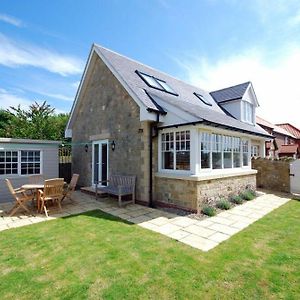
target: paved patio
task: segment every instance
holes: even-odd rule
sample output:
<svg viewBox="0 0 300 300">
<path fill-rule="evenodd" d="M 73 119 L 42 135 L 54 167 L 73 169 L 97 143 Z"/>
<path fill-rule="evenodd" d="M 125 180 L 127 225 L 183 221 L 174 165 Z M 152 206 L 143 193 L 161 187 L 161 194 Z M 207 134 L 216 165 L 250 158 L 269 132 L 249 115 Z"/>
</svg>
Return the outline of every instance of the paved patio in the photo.
<svg viewBox="0 0 300 300">
<path fill-rule="evenodd" d="M 54 219 L 60 217 L 79 213 L 91 210 L 98 209 L 110 214 L 116 216 L 145 228 L 162 234 L 203 251 L 208 251 L 237 233 L 275 209 L 288 202 L 291 199 L 286 195 L 277 195 L 269 193 L 265 193 L 253 200 L 220 213 L 216 216 L 202 220 L 197 220 L 188 216 L 180 216 L 163 211 L 135 204 L 131 204 L 121 208 L 117 207 L 117 201 L 113 199 L 101 198 L 97 202 L 93 196 L 79 192 L 74 193 L 74 203 L 66 202 L 63 203 L 63 211 L 61 212 L 54 208 L 49 213 L 49 218 L 43 215 L 27 215 L 21 212 L 18 216 L 8 217 L 5 213 L 13 204 L 0 204 L 0 231 Z"/>
</svg>

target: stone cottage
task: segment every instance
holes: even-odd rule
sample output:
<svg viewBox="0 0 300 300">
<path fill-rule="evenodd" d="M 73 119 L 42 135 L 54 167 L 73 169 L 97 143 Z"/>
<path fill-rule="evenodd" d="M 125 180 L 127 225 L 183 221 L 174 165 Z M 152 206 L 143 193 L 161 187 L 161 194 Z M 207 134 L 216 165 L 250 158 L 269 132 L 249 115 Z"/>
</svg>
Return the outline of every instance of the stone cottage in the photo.
<svg viewBox="0 0 300 300">
<path fill-rule="evenodd" d="M 91 50 L 77 93 L 66 130 L 66 137 L 72 137 L 73 171 L 80 174 L 80 186 L 94 186 L 97 181 L 106 179 L 112 174 L 137 175 L 136 199 L 149 205 L 160 204 L 195 210 L 209 198 L 236 192 L 249 186 L 255 187 L 256 171 L 251 169 L 251 145 L 259 145 L 260 157 L 265 155 L 265 141 L 270 139 L 270 135 L 255 123 L 255 111 L 258 104 L 252 84 L 248 82 L 213 92 L 208 92 L 112 51 L 94 44 Z"/>
</svg>

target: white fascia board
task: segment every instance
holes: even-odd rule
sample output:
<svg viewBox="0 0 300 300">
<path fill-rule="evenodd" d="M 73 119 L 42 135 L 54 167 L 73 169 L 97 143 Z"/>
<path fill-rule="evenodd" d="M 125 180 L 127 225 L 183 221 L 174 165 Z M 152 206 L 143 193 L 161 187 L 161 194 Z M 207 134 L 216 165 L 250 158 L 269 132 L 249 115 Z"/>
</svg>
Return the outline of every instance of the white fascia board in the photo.
<svg viewBox="0 0 300 300">
<path fill-rule="evenodd" d="M 76 93 L 74 102 L 73 102 L 70 114 L 67 125 L 65 131 L 65 136 L 66 138 L 70 137 L 71 139 L 72 135 L 72 131 L 70 127 L 73 116 L 78 100 L 81 93 L 81 90 L 87 74 L 91 61 L 93 55 L 92 55 L 94 51 L 93 50 L 94 46 L 92 46 L 92 47 L 89 54 L 87 62 L 85 66 L 84 71 L 82 76 Z"/>
<path fill-rule="evenodd" d="M 238 131 L 236 131 L 228 129 L 217 128 L 217 127 L 200 124 L 195 126 L 198 128 L 206 131 L 227 135 L 228 135 L 245 138 L 253 139 L 263 141 L 269 141 L 269 139 L 265 137 L 260 136 L 253 134 L 249 134 Z"/>
<path fill-rule="evenodd" d="M 259 107 L 259 105 L 254 89 L 252 85 L 252 83 L 250 83 L 244 94 L 242 98 L 243 100 L 251 103 L 257 107 Z"/>
<path fill-rule="evenodd" d="M 138 105 L 140 108 L 140 121 L 148 120 L 152 121 L 156 120 L 156 116 L 153 114 L 148 112 L 146 106 L 140 101 L 138 97 L 134 92 L 127 84 L 106 58 L 102 54 L 97 48 L 93 45 L 90 52 L 79 86 L 71 109 L 70 115 L 65 131 L 65 137 L 72 137 L 72 132 L 71 123 L 81 92 L 87 74 L 90 67 L 91 61 L 94 53 L 97 54 L 118 80 Z"/>
</svg>

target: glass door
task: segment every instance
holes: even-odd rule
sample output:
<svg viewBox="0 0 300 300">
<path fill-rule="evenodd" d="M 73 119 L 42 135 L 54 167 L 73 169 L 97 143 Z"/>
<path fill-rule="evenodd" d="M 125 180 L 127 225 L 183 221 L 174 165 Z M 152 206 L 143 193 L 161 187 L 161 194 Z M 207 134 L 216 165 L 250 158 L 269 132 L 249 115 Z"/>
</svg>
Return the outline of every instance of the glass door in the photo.
<svg viewBox="0 0 300 300">
<path fill-rule="evenodd" d="M 97 182 L 102 181 L 106 181 L 108 178 L 108 141 L 106 140 L 103 140 L 99 141 L 94 141 L 93 143 L 92 160 L 92 185 L 94 186 Z M 102 182 L 101 185 L 106 186 L 108 182 Z"/>
</svg>

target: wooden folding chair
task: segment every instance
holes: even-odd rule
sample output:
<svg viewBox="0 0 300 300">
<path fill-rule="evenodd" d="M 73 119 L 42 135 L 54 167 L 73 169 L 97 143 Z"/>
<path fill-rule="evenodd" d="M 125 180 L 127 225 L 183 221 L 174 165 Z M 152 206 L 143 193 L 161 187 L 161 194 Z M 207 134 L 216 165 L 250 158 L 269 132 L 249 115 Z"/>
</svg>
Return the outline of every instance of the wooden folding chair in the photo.
<svg viewBox="0 0 300 300">
<path fill-rule="evenodd" d="M 64 191 L 64 196 L 62 200 L 65 200 L 63 199 L 67 198 L 72 201 L 73 201 L 72 199 L 72 195 L 75 190 L 79 177 L 79 174 L 73 174 L 69 185 L 68 186 Z"/>
<path fill-rule="evenodd" d="M 39 198 L 41 202 L 41 210 L 44 210 L 46 216 L 48 217 L 48 210 L 47 212 L 46 202 L 51 201 L 57 202 L 59 208 L 61 211 L 61 201 L 64 195 L 63 196 L 64 179 L 62 178 L 57 178 L 53 179 L 49 179 L 44 181 L 44 188 L 43 190 L 39 190 Z"/>
<path fill-rule="evenodd" d="M 14 189 L 9 179 L 5 179 L 7 185 L 10 192 L 14 198 L 16 202 L 12 209 L 8 212 L 9 214 L 9 216 L 13 216 L 20 208 L 22 208 L 29 213 L 30 213 L 30 210 L 25 205 L 27 201 L 31 201 L 33 199 L 33 195 L 31 194 L 26 194 L 26 190 L 25 190 L 21 188 Z"/>
</svg>

